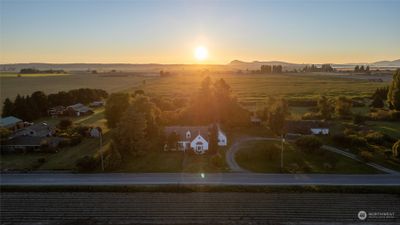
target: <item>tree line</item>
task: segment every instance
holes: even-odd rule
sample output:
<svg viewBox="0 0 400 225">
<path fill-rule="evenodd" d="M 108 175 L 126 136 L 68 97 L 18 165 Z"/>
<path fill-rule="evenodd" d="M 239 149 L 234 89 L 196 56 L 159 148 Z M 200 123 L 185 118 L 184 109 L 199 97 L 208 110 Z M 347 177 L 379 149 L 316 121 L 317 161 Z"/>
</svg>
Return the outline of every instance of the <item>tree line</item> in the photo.
<svg viewBox="0 0 400 225">
<path fill-rule="evenodd" d="M 52 70 L 54 69 L 46 70 L 40 70 L 32 68 L 24 68 L 22 69 L 21 69 L 19 73 L 22 74 L 33 74 L 46 73 L 50 74 L 55 73 L 67 73 L 63 70 Z"/>
<path fill-rule="evenodd" d="M 17 95 L 14 101 L 13 101 L 8 98 L 4 100 L 3 106 L 2 117 L 13 116 L 17 117 L 25 121 L 32 121 L 48 115 L 48 110 L 53 107 L 58 106 L 66 106 L 78 103 L 88 104 L 88 103 L 106 98 L 107 98 L 108 94 L 105 90 L 98 89 L 80 88 L 82 89 L 77 89 L 71 90 L 67 92 L 63 91 L 53 94 L 46 95 L 43 91 L 37 91 L 29 95 L 25 96 Z"/>
<path fill-rule="evenodd" d="M 360 65 L 356 65 L 354 69 L 354 72 L 358 73 L 357 72 L 361 73 L 365 72 L 366 73 L 370 72 L 370 67 L 368 66 L 364 67 L 364 65 L 358 66 Z"/>
<path fill-rule="evenodd" d="M 260 72 L 264 74 L 267 73 L 281 73 L 283 72 L 283 68 L 282 65 L 262 65 L 260 69 Z"/>
<path fill-rule="evenodd" d="M 313 64 L 311 65 L 306 65 L 302 70 L 302 72 L 333 72 L 336 70 L 330 65 L 332 64 L 322 64 L 321 67 L 317 67 L 317 66 Z"/>
</svg>

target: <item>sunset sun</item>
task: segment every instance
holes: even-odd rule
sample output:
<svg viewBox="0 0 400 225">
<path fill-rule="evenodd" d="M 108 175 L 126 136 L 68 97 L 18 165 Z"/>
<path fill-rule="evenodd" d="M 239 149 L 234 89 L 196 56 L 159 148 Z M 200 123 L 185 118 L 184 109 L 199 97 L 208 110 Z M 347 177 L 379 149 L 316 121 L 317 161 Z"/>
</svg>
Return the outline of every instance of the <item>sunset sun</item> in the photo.
<svg viewBox="0 0 400 225">
<path fill-rule="evenodd" d="M 195 58 L 199 61 L 203 61 L 203 60 L 207 59 L 208 55 L 208 51 L 206 47 L 202 46 L 197 46 L 194 52 L 194 54 Z"/>
</svg>

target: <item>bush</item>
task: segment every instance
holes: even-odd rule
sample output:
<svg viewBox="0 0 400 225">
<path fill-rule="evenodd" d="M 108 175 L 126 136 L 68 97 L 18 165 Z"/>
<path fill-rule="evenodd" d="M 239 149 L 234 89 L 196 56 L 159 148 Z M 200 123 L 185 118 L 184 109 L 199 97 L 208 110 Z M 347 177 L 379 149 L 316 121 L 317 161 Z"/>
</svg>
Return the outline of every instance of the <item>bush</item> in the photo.
<svg viewBox="0 0 400 225">
<path fill-rule="evenodd" d="M 312 153 L 319 150 L 321 148 L 322 144 L 322 143 L 317 137 L 311 136 L 303 136 L 296 140 L 295 145 L 306 152 L 308 152 Z"/>
<path fill-rule="evenodd" d="M 396 158 L 400 159 L 400 140 L 399 140 L 393 145 L 392 149 L 392 153 L 394 158 Z"/>
<path fill-rule="evenodd" d="M 41 157 L 43 158 L 38 158 L 37 162 L 40 164 L 42 164 L 46 162 L 46 158 L 45 158 Z"/>
<path fill-rule="evenodd" d="M 82 138 L 82 137 L 78 135 L 74 135 L 70 137 L 69 145 L 71 146 L 75 146 L 79 144 L 80 142 L 81 144 Z"/>
<path fill-rule="evenodd" d="M 357 148 L 361 147 L 365 147 L 367 146 L 367 142 L 365 138 L 360 137 L 356 135 L 351 135 L 337 134 L 332 137 L 333 142 L 338 145 L 344 147 L 348 148 L 353 147 Z"/>
<path fill-rule="evenodd" d="M 359 114 L 355 114 L 357 115 L 354 115 L 353 119 L 353 123 L 358 125 L 363 124 L 365 123 L 366 119 L 365 117 Z"/>
<path fill-rule="evenodd" d="M 58 128 L 64 130 L 65 130 L 71 127 L 73 123 L 70 119 L 62 119 L 58 124 Z"/>
<path fill-rule="evenodd" d="M 365 139 L 366 139 L 368 143 L 373 144 L 379 145 L 383 145 L 385 141 L 385 138 L 383 134 L 379 132 L 370 132 L 372 133 L 368 133 L 365 137 Z"/>
<path fill-rule="evenodd" d="M 76 167 L 79 172 L 87 172 L 95 170 L 98 166 L 99 163 L 98 162 L 93 156 L 84 156 L 76 161 Z"/>
<path fill-rule="evenodd" d="M 372 161 L 373 157 L 372 153 L 367 151 L 361 151 L 359 154 L 359 155 L 361 158 L 363 160 L 367 162 L 368 162 Z"/>
</svg>

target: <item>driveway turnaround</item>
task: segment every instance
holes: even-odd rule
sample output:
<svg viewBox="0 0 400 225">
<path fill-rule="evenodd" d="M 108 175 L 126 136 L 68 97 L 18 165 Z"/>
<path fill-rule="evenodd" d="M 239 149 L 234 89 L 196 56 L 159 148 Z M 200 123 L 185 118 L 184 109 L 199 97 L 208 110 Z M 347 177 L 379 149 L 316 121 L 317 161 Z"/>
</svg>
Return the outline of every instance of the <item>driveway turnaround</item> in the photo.
<svg viewBox="0 0 400 225">
<path fill-rule="evenodd" d="M 311 185 L 338 186 L 400 186 L 400 175 L 388 174 L 354 175 L 330 174 L 272 174 L 250 173 L 99 173 L 85 174 L 63 173 L 6 173 L 1 175 L 1 186 L 19 185 L 20 186 L 43 185 L 68 185 L 72 186 L 109 185 L 115 186 L 132 185 L 234 185 L 265 186 L 290 185 L 298 185 L 302 186 Z"/>
</svg>

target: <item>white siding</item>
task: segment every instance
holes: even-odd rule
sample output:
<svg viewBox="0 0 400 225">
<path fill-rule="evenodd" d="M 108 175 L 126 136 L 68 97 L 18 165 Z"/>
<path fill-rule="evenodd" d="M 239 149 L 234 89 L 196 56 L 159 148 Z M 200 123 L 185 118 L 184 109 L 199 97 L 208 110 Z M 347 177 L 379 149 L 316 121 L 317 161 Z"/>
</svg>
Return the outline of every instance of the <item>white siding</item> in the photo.
<svg viewBox="0 0 400 225">
<path fill-rule="evenodd" d="M 218 133 L 218 146 L 226 146 L 227 144 L 227 140 L 226 136 L 223 132 L 219 130 Z"/>
<path fill-rule="evenodd" d="M 199 154 L 203 154 L 204 152 L 208 150 L 208 142 L 200 135 L 197 136 L 197 137 L 193 139 L 190 146 L 194 149 L 195 152 Z"/>
</svg>

